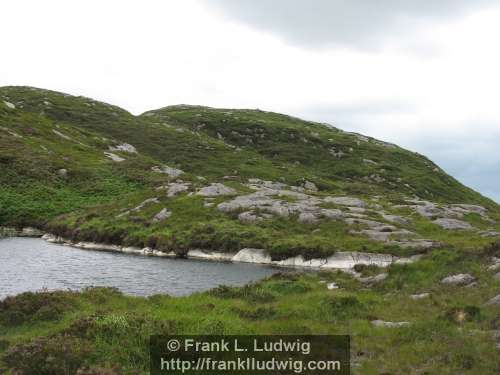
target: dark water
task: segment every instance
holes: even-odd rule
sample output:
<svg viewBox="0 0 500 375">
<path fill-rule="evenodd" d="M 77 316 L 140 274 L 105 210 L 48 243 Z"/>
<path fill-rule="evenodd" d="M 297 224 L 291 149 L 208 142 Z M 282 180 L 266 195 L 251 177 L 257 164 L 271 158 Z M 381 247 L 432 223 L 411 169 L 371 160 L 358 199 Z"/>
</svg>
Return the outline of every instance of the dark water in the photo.
<svg viewBox="0 0 500 375">
<path fill-rule="evenodd" d="M 209 289 L 221 285 L 243 285 L 249 282 L 267 277 L 278 270 L 269 267 L 250 264 L 225 263 L 140 256 L 126 254 L 84 250 L 48 243 L 40 239 L 20 238 L 0 239 L 0 299 L 27 291 L 65 289 L 77 290 L 89 286 L 101 286 L 116 287 L 128 294 L 146 296 L 161 293 L 176 295 L 184 295 Z"/>
</svg>

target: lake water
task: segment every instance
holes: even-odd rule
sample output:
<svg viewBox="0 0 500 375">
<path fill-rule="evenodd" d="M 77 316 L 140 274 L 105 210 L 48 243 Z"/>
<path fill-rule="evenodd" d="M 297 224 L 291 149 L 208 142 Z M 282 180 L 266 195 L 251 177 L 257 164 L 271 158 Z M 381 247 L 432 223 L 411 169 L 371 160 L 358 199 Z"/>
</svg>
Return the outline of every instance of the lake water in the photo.
<svg viewBox="0 0 500 375">
<path fill-rule="evenodd" d="M 0 239 L 0 300 L 9 295 L 14 295 L 27 291 L 66 289 L 77 290 L 90 286 L 100 286 L 115 287 L 127 294 L 145 296 L 162 293 L 173 295 L 184 295 L 213 288 L 219 285 L 241 285 L 273 275 L 278 269 L 260 265 L 236 263 L 223 263 L 193 260 L 150 257 L 126 254 L 83 250 L 67 246 L 52 244 L 40 239 L 23 238 Z"/>
</svg>

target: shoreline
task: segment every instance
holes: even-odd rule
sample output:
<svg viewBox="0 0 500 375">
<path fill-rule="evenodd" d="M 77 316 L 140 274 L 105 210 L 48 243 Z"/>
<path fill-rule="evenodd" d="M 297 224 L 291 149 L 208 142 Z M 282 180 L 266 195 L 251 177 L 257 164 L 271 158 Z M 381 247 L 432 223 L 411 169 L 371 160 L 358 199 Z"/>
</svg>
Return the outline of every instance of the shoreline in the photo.
<svg viewBox="0 0 500 375">
<path fill-rule="evenodd" d="M 325 258 L 316 258 L 305 260 L 301 254 L 297 256 L 278 261 L 273 261 L 270 254 L 264 249 L 245 248 L 238 251 L 227 253 L 197 249 L 188 250 L 185 258 L 221 262 L 249 263 L 287 268 L 295 268 L 315 270 L 339 270 L 351 273 L 356 273 L 353 268 L 357 265 L 374 265 L 380 267 L 385 268 L 393 264 L 406 264 L 416 262 L 422 255 L 416 255 L 409 257 L 399 257 L 389 254 L 382 254 L 351 251 L 337 252 Z M 69 246 L 85 250 L 114 252 L 134 255 L 179 258 L 177 254 L 172 251 L 167 253 L 146 247 L 142 248 L 103 244 L 88 242 L 74 242 L 49 233 L 46 233 L 41 236 L 32 236 L 39 237 L 47 242 Z"/>
</svg>

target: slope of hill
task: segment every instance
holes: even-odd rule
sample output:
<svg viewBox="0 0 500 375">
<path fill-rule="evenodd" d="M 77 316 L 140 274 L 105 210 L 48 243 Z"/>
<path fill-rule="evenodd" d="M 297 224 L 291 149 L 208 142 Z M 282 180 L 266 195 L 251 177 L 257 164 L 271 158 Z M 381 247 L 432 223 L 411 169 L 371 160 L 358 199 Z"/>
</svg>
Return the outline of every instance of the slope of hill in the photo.
<svg viewBox="0 0 500 375">
<path fill-rule="evenodd" d="M 119 108 L 89 99 L 28 87 L 0 87 L 0 228 L 32 226 L 76 242 L 87 241 L 149 249 L 182 256 L 192 249 L 232 253 L 247 248 L 262 249 L 276 261 L 299 254 L 306 258 L 323 257 L 344 250 L 400 255 L 418 255 L 418 261 L 393 263 L 384 268 L 360 263 L 349 271 L 289 272 L 241 288 L 223 287 L 181 298 L 160 295 L 144 298 L 125 296 L 113 289 L 27 293 L 0 301 L 0 373 L 9 375 L 98 374 L 147 374 L 149 370 L 148 345 L 150 334 L 351 334 L 352 374 L 498 374 L 500 342 L 500 242 L 493 243 L 500 234 L 500 207 L 455 180 L 425 157 L 375 139 L 283 115 L 255 110 L 230 110 L 193 106 L 173 106 L 135 116 Z"/>
<path fill-rule="evenodd" d="M 135 116 L 117 107 L 89 99 L 28 87 L 0 87 L 0 226 L 35 226 L 72 240 L 145 247 L 181 254 L 192 248 L 232 252 L 248 247 L 266 249 L 276 260 L 302 253 L 306 258 L 327 255 L 340 250 L 360 250 L 390 253 L 398 255 L 422 252 L 432 247 L 471 243 L 483 244 L 498 233 L 499 208 L 496 204 L 458 182 L 425 157 L 390 144 L 357 134 L 347 133 L 326 124 L 313 123 L 284 115 L 256 110 L 230 110 L 181 105 L 169 107 Z"/>
</svg>

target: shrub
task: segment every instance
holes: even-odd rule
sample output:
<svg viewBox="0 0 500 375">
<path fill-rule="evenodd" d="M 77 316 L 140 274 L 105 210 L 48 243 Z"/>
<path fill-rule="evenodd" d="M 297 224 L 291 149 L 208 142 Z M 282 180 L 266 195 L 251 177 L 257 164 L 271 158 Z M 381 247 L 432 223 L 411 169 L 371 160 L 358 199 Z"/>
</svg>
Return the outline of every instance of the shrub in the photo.
<svg viewBox="0 0 500 375">
<path fill-rule="evenodd" d="M 8 297 L 0 302 L 0 324 L 7 325 L 19 325 L 31 321 L 40 321 L 57 320 L 61 318 L 64 312 L 72 308 L 73 304 L 68 293 L 62 292 L 41 292 L 37 293 L 27 292 L 13 297 Z"/>
<path fill-rule="evenodd" d="M 16 345 L 10 348 L 5 354 L 3 359 L 5 364 L 15 373 L 21 375 L 60 375 L 73 374 L 81 367 L 91 354 L 90 346 L 88 341 L 83 340 L 65 335 L 62 335 L 49 338 L 38 338 L 27 344 Z"/>
</svg>

